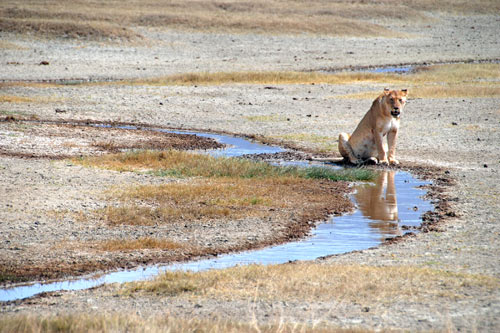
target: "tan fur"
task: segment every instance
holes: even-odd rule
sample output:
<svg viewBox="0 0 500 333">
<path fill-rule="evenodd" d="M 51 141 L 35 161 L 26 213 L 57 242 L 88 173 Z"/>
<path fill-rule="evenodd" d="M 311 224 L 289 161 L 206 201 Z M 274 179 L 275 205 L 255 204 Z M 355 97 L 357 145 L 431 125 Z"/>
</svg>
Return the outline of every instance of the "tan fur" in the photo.
<svg viewBox="0 0 500 333">
<path fill-rule="evenodd" d="M 395 150 L 400 121 L 400 115 L 406 103 L 407 90 L 391 90 L 385 89 L 383 93 L 374 100 L 370 109 L 365 115 L 351 135 L 344 133 L 339 134 L 339 151 L 346 161 L 355 164 L 360 164 L 368 162 L 397 164 L 399 163 L 395 157 Z M 383 141 L 387 135 L 387 144 Z"/>
</svg>

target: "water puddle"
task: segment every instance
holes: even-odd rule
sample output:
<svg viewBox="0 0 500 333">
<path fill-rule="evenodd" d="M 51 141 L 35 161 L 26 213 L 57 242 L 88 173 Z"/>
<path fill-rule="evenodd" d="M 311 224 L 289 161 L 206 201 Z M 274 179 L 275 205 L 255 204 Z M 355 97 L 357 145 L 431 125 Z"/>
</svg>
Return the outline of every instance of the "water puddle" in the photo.
<svg viewBox="0 0 500 333">
<path fill-rule="evenodd" d="M 310 237 L 302 240 L 252 251 L 223 255 L 208 259 L 167 265 L 154 265 L 128 270 L 112 272 L 97 276 L 43 284 L 35 284 L 4 289 L 0 289 L 0 301 L 8 301 L 30 297 L 43 292 L 86 289 L 109 283 L 121 283 L 149 279 L 166 270 L 180 270 L 201 271 L 211 269 L 218 269 L 247 264 L 278 264 L 298 260 L 311 260 L 324 256 L 365 249 L 379 245 L 388 238 L 402 235 L 420 225 L 422 213 L 433 209 L 431 202 L 421 199 L 426 192 L 418 187 L 428 183 L 415 179 L 409 172 L 397 171 L 381 171 L 374 183 L 364 183 L 356 185 L 352 197 L 358 208 L 353 214 L 333 218 L 319 225 L 311 231 Z M 250 142 L 244 139 L 222 135 L 178 131 L 175 133 L 192 134 L 213 138 L 231 146 L 227 149 L 210 152 L 216 155 L 237 156 L 252 153 L 271 153 L 285 151 L 281 148 L 267 146 Z M 309 163 L 301 161 L 302 165 Z"/>
<path fill-rule="evenodd" d="M 394 66 L 390 67 L 382 67 L 372 68 L 367 70 L 368 72 L 379 73 L 383 73 L 404 74 L 408 74 L 410 73 L 414 70 L 414 66 Z"/>
<path fill-rule="evenodd" d="M 89 126 L 109 128 L 113 127 L 116 128 L 132 130 L 147 130 L 166 133 L 190 135 L 195 135 L 201 137 L 213 139 L 227 146 L 225 149 L 207 151 L 212 155 L 216 156 L 237 157 L 249 154 L 272 154 L 285 151 L 285 149 L 276 146 L 272 146 L 255 143 L 240 137 L 218 134 L 188 131 L 178 130 L 172 130 L 157 128 L 153 128 L 125 125 L 118 126 L 98 124 L 93 124 Z"/>
</svg>

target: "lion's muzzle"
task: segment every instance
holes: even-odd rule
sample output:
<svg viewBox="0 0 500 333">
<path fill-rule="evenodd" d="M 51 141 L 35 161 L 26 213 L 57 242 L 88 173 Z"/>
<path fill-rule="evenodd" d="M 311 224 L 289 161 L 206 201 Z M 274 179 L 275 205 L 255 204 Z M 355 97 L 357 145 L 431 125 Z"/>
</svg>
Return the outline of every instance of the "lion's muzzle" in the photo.
<svg viewBox="0 0 500 333">
<path fill-rule="evenodd" d="M 396 107 L 397 108 L 392 109 L 391 111 L 391 115 L 394 117 L 399 117 L 400 115 L 400 109 Z"/>
</svg>

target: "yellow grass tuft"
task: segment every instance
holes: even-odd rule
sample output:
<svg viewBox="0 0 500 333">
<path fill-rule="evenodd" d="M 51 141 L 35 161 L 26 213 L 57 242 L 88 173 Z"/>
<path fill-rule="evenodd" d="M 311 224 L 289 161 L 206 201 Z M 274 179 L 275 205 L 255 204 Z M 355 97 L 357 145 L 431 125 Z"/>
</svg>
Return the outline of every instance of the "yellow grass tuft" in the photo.
<svg viewBox="0 0 500 333">
<path fill-rule="evenodd" d="M 11 95 L 0 95 L 0 103 L 27 103 L 34 102 L 34 99 L 30 97 L 17 96 Z"/>
<path fill-rule="evenodd" d="M 193 318 L 176 318 L 169 315 L 140 317 L 135 313 L 123 313 L 109 312 L 105 314 L 92 314 L 74 313 L 70 314 L 48 315 L 23 314 L 7 315 L 0 317 L 0 333 L 64 332 L 141 332 L 160 333 L 167 332 L 171 333 L 192 332 L 224 332 L 253 333 L 257 332 L 268 333 L 291 333 L 295 332 L 312 333 L 342 332 L 351 333 L 371 332 L 366 330 L 350 328 L 344 329 L 331 326 L 325 323 L 316 323 L 312 326 L 308 323 L 288 323 L 280 322 L 261 324 L 254 322 L 241 322 L 216 318 L 205 319 Z"/>
<path fill-rule="evenodd" d="M 211 72 L 177 74 L 169 76 L 143 80 L 125 81 L 118 83 L 122 84 L 157 85 L 205 85 L 238 84 L 309 84 L 314 83 L 337 84 L 347 84 L 361 82 L 373 82 L 388 81 L 396 83 L 405 81 L 399 75 L 363 72 L 350 72 L 334 74 L 321 73 L 317 72 L 278 72 L 270 71 L 268 72 L 223 72 L 209 73 Z"/>
<path fill-rule="evenodd" d="M 257 176 L 269 176 L 279 173 L 279 169 L 266 163 L 259 163 L 244 159 L 218 158 L 209 155 L 192 153 L 183 151 L 170 150 L 166 151 L 137 151 L 126 153 L 109 154 L 101 156 L 88 157 L 80 159 L 74 159 L 73 162 L 84 165 L 100 167 L 120 171 L 137 171 L 154 170 L 158 175 L 189 177 L 193 176 L 212 177 L 221 177 L 225 176 L 234 177 L 244 177 L 249 178 Z"/>
<path fill-rule="evenodd" d="M 297 209 L 304 209 L 297 214 L 301 215 L 331 204 L 323 197 L 328 194 L 328 190 L 320 187 L 313 189 L 315 181 L 288 177 L 275 179 L 269 178 L 252 179 L 238 178 L 220 178 L 209 180 L 192 181 L 188 183 L 171 183 L 160 185 L 145 185 L 116 190 L 109 194 L 111 199 L 117 200 L 123 204 L 117 207 L 109 207 L 96 213 L 103 216 L 106 222 L 112 225 L 150 225 L 204 220 L 223 219 L 227 218 L 236 219 L 254 216 L 262 217 L 282 213 L 292 214 Z M 301 208 L 306 200 L 308 208 Z"/>
<path fill-rule="evenodd" d="M 179 296 L 183 294 L 220 299 L 252 299 L 272 301 L 329 301 L 333 300 L 366 304 L 390 304 L 399 300 L 419 300 L 433 298 L 437 300 L 445 298 L 454 300 L 467 297 L 463 290 L 478 288 L 484 290 L 494 290 L 500 287 L 500 279 L 477 274 L 455 273 L 427 268 L 408 266 L 381 267 L 357 265 L 322 265 L 314 263 L 299 263 L 282 265 L 266 266 L 254 265 L 196 273 L 188 272 L 166 272 L 152 281 L 131 283 L 124 286 L 122 292 L 126 295 L 140 293 L 149 293 Z"/>
<path fill-rule="evenodd" d="M 24 96 L 8 95 L 0 95 L 0 103 L 48 103 L 52 102 L 61 101 L 61 99 L 59 98 L 43 96 L 34 96 L 28 97 Z"/>
<path fill-rule="evenodd" d="M 129 240 L 124 239 L 108 240 L 98 243 L 94 246 L 99 250 L 104 251 L 129 251 L 146 249 L 165 250 L 172 250 L 179 249 L 185 247 L 183 244 L 177 243 L 172 241 L 147 237 L 137 239 Z"/>
<path fill-rule="evenodd" d="M 500 97 L 500 64 L 455 64 L 451 65 L 440 65 L 418 68 L 416 73 L 405 75 L 387 75 L 385 80 L 382 80 L 378 83 L 384 83 L 388 85 L 396 85 L 402 88 L 408 88 L 410 98 L 431 98 L 460 97 L 479 98 Z M 332 98 L 364 99 L 373 99 L 380 95 L 381 91 L 369 91 L 365 92 L 336 96 L 332 96 Z"/>
<path fill-rule="evenodd" d="M 416 87 L 410 88 L 409 98 L 456 98 L 460 97 L 477 98 L 487 98 L 500 97 L 500 84 L 498 87 L 484 86 L 438 86 Z M 381 91 L 370 91 L 368 92 L 364 92 L 331 97 L 334 98 L 357 99 L 368 99 L 372 100 L 380 95 Z"/>
</svg>

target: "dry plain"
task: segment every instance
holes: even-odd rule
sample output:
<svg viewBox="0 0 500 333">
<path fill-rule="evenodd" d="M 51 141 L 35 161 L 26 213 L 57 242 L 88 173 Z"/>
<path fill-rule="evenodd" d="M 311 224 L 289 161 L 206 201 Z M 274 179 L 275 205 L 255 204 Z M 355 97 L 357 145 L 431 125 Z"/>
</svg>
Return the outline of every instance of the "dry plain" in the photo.
<svg viewBox="0 0 500 333">
<path fill-rule="evenodd" d="M 0 235 L 1 283 L 81 274 L 102 269 L 135 266 L 145 262 L 177 260 L 280 242 L 308 231 L 307 222 L 350 210 L 347 183 L 271 183 L 277 194 L 252 197 L 234 212 L 202 210 L 181 223 L 110 226 L 99 214 L 137 189 L 167 185 L 177 190 L 191 184 L 225 193 L 225 180 L 160 175 L 138 168 L 105 167 L 84 162 L 128 149 L 201 149 L 216 146 L 216 142 L 153 133 L 67 125 L 106 122 L 145 124 L 158 127 L 231 133 L 294 148 L 309 155 L 337 157 L 337 133 L 351 131 L 383 87 L 408 88 L 410 98 L 404 114 L 397 152 L 403 168 L 433 181 L 430 192 L 438 208 L 432 218 L 435 223 L 424 232 L 377 248 L 299 263 L 267 267 L 250 267 L 195 274 L 168 274 L 151 283 L 107 286 L 78 292 L 57 292 L 26 300 L 1 303 L 0 331 L 36 331 L 42 328 L 105 331 L 324 331 L 347 330 L 497 331 L 500 327 L 500 225 L 499 147 L 500 143 L 500 6 L 497 1 L 444 1 L 438 6 L 429 1 L 417 0 L 402 4 L 390 1 L 377 3 L 314 1 L 206 1 L 161 1 L 120 3 L 76 1 L 71 6 L 58 1 L 4 1 L 0 6 Z M 408 74 L 374 73 L 367 69 L 412 65 Z M 293 195 L 280 202 L 285 184 L 315 204 L 301 203 Z M 251 210 L 261 200 L 275 211 Z M 298 229 L 291 229 L 290 216 L 297 216 Z M 332 195 L 327 203 L 316 200 L 327 193 Z M 257 191 L 242 181 L 242 191 Z M 236 211 L 249 212 L 246 216 L 236 215 Z M 116 240 L 129 247 L 117 247 Z"/>
</svg>

